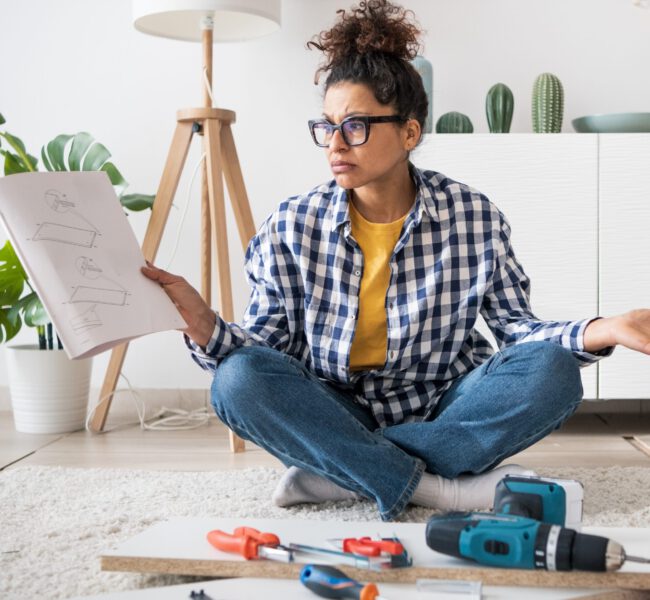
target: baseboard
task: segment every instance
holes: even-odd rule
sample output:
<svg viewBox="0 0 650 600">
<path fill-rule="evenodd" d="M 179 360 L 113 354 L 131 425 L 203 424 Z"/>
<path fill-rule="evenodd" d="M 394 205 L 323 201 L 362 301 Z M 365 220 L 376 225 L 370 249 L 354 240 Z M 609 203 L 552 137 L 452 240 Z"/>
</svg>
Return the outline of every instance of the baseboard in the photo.
<svg viewBox="0 0 650 600">
<path fill-rule="evenodd" d="M 603 413 L 646 414 L 650 414 L 650 399 L 626 399 L 604 400 L 591 400 L 585 399 L 578 408 L 578 413 Z"/>
<path fill-rule="evenodd" d="M 205 389 L 138 389 L 133 392 L 136 392 L 145 407 L 147 419 L 163 408 L 176 408 L 191 410 L 209 406 L 209 390 Z M 108 418 L 110 422 L 123 422 L 138 421 L 138 410 L 136 406 L 137 399 L 133 398 L 129 390 L 116 392 L 111 405 Z M 11 402 L 8 386 L 0 386 L 0 411 L 11 411 Z M 90 390 L 89 407 L 95 407 L 98 401 L 100 389 L 98 388 Z"/>
<path fill-rule="evenodd" d="M 148 388 L 136 390 L 145 405 L 147 415 L 151 416 L 161 408 L 180 408 L 189 410 L 209 406 L 209 389 L 158 389 Z M 635 399 L 593 400 L 585 399 L 578 408 L 578 413 L 605 413 L 650 414 L 650 399 Z M 111 418 L 128 419 L 137 419 L 137 413 L 135 401 L 127 390 L 117 392 L 112 402 L 109 414 Z M 8 386 L 0 386 L 0 411 L 12 410 Z M 99 389 L 92 389 L 90 395 L 90 406 L 96 406 L 99 394 Z"/>
</svg>

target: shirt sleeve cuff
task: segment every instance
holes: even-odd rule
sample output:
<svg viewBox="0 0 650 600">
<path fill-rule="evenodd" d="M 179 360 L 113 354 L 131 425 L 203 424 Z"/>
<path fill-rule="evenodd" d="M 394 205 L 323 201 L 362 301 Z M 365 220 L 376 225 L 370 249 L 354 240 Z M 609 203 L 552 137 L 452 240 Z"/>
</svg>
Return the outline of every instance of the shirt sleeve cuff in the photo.
<svg viewBox="0 0 650 600">
<path fill-rule="evenodd" d="M 205 347 L 200 346 L 186 334 L 184 334 L 184 338 L 186 345 L 189 349 L 195 361 L 205 368 L 209 365 L 216 365 L 216 350 L 221 338 L 221 329 L 219 316 L 217 313 L 217 317 L 214 330 L 210 339 Z"/>
<path fill-rule="evenodd" d="M 571 337 L 571 346 L 577 358 L 586 365 L 595 363 L 601 359 L 609 356 L 613 353 L 615 346 L 610 346 L 595 352 L 589 352 L 584 349 L 584 333 L 588 325 L 592 322 L 603 317 L 594 317 L 596 318 L 586 319 L 574 323 L 574 327 Z M 574 329 L 577 324 L 577 329 Z"/>
</svg>

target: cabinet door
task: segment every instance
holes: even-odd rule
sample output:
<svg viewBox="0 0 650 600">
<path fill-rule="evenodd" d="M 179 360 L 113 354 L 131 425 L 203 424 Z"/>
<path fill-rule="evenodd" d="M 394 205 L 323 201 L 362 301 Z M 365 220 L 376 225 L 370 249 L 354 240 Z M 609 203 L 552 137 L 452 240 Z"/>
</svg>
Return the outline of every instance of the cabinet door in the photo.
<svg viewBox="0 0 650 600">
<path fill-rule="evenodd" d="M 597 136 L 588 134 L 438 134 L 429 136 L 413 155 L 413 161 L 418 167 L 437 171 L 480 190 L 504 213 L 512 228 L 512 245 L 518 259 L 531 281 L 531 304 L 536 316 L 546 320 L 572 320 L 597 316 L 597 191 L 598 175 Z M 596 399 L 597 365 L 582 370 L 584 398 Z M 488 330 L 484 322 L 478 326 L 485 335 Z"/>
<path fill-rule="evenodd" d="M 650 308 L 650 134 L 608 134 L 599 136 L 600 148 L 600 305 L 602 316 L 613 316 L 635 308 Z M 650 357 L 619 346 L 612 356 L 601 362 L 599 397 L 603 399 L 641 399 L 650 398 Z"/>
</svg>

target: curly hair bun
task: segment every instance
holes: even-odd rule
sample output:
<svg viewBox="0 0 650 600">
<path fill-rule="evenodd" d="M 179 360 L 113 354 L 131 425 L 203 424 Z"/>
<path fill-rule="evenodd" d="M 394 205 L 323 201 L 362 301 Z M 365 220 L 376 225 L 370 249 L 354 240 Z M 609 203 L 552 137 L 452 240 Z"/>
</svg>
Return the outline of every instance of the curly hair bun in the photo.
<svg viewBox="0 0 650 600">
<path fill-rule="evenodd" d="M 412 12 L 387 0 L 366 0 L 353 7 L 348 11 L 342 9 L 337 11 L 339 19 L 331 29 L 320 32 L 307 45 L 323 52 L 326 60 L 317 73 L 327 71 L 352 53 L 361 55 L 371 53 L 387 53 L 404 60 L 412 60 L 417 54 L 420 48 L 419 36 L 421 31 Z"/>
</svg>

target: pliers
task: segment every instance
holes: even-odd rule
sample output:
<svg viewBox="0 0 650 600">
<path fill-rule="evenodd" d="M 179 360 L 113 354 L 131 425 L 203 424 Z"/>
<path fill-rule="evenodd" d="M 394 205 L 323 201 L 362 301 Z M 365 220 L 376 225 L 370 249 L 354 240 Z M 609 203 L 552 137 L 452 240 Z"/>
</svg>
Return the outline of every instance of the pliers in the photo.
<svg viewBox="0 0 650 600">
<path fill-rule="evenodd" d="M 367 556 L 378 556 L 384 553 L 392 555 L 402 555 L 405 551 L 403 545 L 395 538 L 384 538 L 376 540 L 367 536 L 357 538 L 347 538 L 328 540 L 332 543 L 346 552 Z"/>
<path fill-rule="evenodd" d="M 278 536 L 272 533 L 264 533 L 254 528 L 248 527 L 238 527 L 230 534 L 220 530 L 213 530 L 207 533 L 207 539 L 210 544 L 221 551 L 239 554 L 248 560 L 261 558 L 283 562 L 294 562 L 294 551 L 287 547 L 280 544 Z"/>
</svg>

